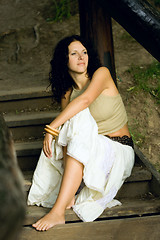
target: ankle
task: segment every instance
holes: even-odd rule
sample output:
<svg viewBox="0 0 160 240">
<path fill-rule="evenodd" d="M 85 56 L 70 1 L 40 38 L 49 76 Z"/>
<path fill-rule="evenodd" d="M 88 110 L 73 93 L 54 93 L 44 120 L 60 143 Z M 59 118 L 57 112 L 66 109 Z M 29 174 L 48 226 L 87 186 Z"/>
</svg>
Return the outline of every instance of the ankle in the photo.
<svg viewBox="0 0 160 240">
<path fill-rule="evenodd" d="M 51 210 L 50 212 L 51 214 L 54 213 L 58 215 L 59 216 L 65 216 L 65 209 L 61 208 L 57 206 L 54 206 Z"/>
</svg>

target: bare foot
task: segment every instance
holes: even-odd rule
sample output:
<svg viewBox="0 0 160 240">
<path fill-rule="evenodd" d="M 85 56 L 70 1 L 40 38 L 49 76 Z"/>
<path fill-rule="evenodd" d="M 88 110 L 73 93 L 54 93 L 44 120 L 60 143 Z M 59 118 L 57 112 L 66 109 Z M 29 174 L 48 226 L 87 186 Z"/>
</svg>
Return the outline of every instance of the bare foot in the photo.
<svg viewBox="0 0 160 240">
<path fill-rule="evenodd" d="M 70 209 L 75 203 L 75 197 L 74 196 L 70 203 L 69 205 L 68 203 L 68 207 L 67 205 L 66 209 Z"/>
<path fill-rule="evenodd" d="M 64 215 L 61 216 L 54 212 L 50 213 L 52 212 L 50 212 L 38 221 L 32 225 L 36 230 L 41 231 L 45 231 L 51 228 L 56 225 L 61 224 L 65 224 L 65 220 Z"/>
</svg>

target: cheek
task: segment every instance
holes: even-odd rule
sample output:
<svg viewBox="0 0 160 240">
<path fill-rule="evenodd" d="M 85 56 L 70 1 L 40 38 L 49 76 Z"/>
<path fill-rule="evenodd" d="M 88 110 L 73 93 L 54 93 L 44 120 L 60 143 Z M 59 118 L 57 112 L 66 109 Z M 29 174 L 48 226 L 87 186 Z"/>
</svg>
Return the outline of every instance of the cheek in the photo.
<svg viewBox="0 0 160 240">
<path fill-rule="evenodd" d="M 86 62 L 88 66 L 88 60 L 89 62 L 88 54 L 86 57 Z"/>
<path fill-rule="evenodd" d="M 75 65 L 75 63 L 74 59 L 70 58 L 69 57 L 68 66 L 69 70 L 70 69 L 74 67 Z"/>
</svg>

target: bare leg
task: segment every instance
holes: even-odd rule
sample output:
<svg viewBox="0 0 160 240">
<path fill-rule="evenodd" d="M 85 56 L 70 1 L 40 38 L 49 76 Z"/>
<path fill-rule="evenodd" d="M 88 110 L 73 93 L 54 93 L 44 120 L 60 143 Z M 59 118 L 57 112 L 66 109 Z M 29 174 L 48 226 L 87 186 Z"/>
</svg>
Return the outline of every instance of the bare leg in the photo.
<svg viewBox="0 0 160 240">
<path fill-rule="evenodd" d="M 73 158 L 67 155 L 65 166 L 65 169 L 59 194 L 55 204 L 49 213 L 42 218 L 34 224 L 33 223 L 33 227 L 40 231 L 44 231 L 58 224 L 64 224 L 65 222 L 65 210 L 67 207 L 71 202 L 75 195 L 75 194 L 79 187 L 81 183 L 83 174 L 83 164 L 82 164 Z"/>
<path fill-rule="evenodd" d="M 74 196 L 71 201 L 67 206 L 66 209 L 71 209 L 71 208 L 75 203 L 75 196 Z"/>
<path fill-rule="evenodd" d="M 67 156 L 67 146 L 63 147 L 63 159 L 64 169 L 65 167 Z M 66 206 L 66 209 L 69 209 L 74 205 L 75 201 L 75 196 L 74 196 L 70 203 Z"/>
</svg>

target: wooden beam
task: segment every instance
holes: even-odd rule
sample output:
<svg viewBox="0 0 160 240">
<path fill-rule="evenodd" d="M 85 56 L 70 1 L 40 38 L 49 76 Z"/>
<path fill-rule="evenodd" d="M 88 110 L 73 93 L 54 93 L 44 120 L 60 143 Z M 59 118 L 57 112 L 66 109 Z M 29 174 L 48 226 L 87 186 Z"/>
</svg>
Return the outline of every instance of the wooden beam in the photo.
<svg viewBox="0 0 160 240">
<path fill-rule="evenodd" d="M 155 9 L 151 4 L 145 0 L 97 0 L 97 2 L 99 6 L 100 9 L 101 7 L 106 14 L 107 15 L 109 14 L 134 38 L 154 57 L 159 61 L 160 61 L 160 12 Z"/>
<path fill-rule="evenodd" d="M 80 25 L 80 28 L 81 36 L 88 40 L 92 42 L 99 55 L 102 65 L 108 67 L 115 82 L 116 82 L 115 64 L 114 57 L 113 41 L 112 32 L 112 28 L 111 17 L 107 14 L 106 13 L 103 8 L 100 7 L 98 1 L 94 0 L 79 0 Z"/>
</svg>

